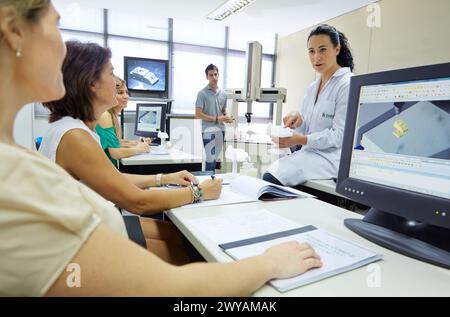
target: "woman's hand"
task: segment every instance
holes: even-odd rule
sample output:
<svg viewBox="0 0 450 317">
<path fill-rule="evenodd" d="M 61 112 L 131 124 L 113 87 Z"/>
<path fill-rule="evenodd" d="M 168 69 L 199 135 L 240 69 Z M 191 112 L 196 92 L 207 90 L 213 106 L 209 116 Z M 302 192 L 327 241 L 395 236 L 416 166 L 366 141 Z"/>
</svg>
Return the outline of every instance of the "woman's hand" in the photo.
<svg viewBox="0 0 450 317">
<path fill-rule="evenodd" d="M 133 147 L 136 149 L 137 153 L 146 153 L 150 152 L 150 148 L 148 144 L 144 142 L 140 142 L 135 146 Z"/>
<path fill-rule="evenodd" d="M 197 184 L 198 182 L 197 178 L 186 170 L 184 170 L 179 172 L 162 175 L 161 180 L 162 185 L 169 184 L 173 184 L 186 186 L 190 186 L 192 183 Z"/>
<path fill-rule="evenodd" d="M 219 198 L 221 193 L 222 185 L 222 179 L 209 179 L 204 181 L 198 186 L 203 192 L 203 199 L 206 200 L 214 200 Z"/>
<path fill-rule="evenodd" d="M 267 249 L 263 255 L 271 261 L 275 268 L 275 273 L 274 278 L 287 278 L 301 274 L 313 268 L 317 268 L 323 266 L 320 257 L 309 244 L 301 244 L 296 241 L 291 241 L 280 244 Z"/>
<path fill-rule="evenodd" d="M 288 148 L 297 145 L 305 145 L 307 142 L 307 137 L 303 135 L 296 133 L 292 133 L 294 134 L 290 137 L 278 138 L 272 138 L 272 141 L 280 148 Z"/>
<path fill-rule="evenodd" d="M 299 112 L 295 111 L 290 113 L 282 119 L 285 127 L 288 127 L 292 129 L 296 129 L 296 128 L 300 127 L 303 122 L 303 118 L 301 116 Z"/>
<path fill-rule="evenodd" d="M 152 143 L 153 139 L 148 137 L 143 138 L 145 137 L 141 138 L 140 141 L 143 142 L 144 142 L 150 145 Z"/>
</svg>

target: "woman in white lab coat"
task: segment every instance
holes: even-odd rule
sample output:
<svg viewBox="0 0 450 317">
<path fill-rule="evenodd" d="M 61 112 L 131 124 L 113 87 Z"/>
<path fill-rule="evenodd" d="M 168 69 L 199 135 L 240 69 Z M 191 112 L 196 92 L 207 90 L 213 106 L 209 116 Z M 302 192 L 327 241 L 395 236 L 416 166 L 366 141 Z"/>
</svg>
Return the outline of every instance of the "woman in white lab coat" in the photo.
<svg viewBox="0 0 450 317">
<path fill-rule="evenodd" d="M 264 180 L 279 184 L 290 186 L 295 186 L 311 179 L 329 179 L 337 176 L 341 151 L 347 106 L 349 85 L 354 64 L 347 39 L 344 34 L 338 31 L 334 27 L 327 25 L 320 25 L 311 32 L 308 38 L 308 51 L 311 64 L 320 77 L 310 85 L 299 111 L 292 112 L 283 118 L 284 126 L 295 129 L 293 137 L 277 138 L 272 140 L 282 148 L 286 148 L 301 145 L 301 149 L 276 161 L 263 176 Z"/>
</svg>

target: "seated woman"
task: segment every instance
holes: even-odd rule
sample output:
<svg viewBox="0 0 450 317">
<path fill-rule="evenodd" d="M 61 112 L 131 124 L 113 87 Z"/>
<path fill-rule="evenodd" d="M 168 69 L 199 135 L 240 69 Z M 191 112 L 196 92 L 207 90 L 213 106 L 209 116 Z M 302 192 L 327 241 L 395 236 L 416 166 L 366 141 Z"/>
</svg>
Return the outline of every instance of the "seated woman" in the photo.
<svg viewBox="0 0 450 317">
<path fill-rule="evenodd" d="M 117 115 L 127 106 L 128 100 L 128 92 L 125 81 L 116 76 L 115 78 L 116 82 L 116 105 L 104 112 L 100 118 L 96 127 L 96 131 L 100 138 L 102 147 L 110 160 L 117 167 L 117 160 L 135 155 L 141 153 L 145 153 L 151 151 L 148 143 L 152 142 L 150 138 L 145 141 L 134 141 L 122 139 L 121 136 L 119 121 Z"/>
<path fill-rule="evenodd" d="M 61 100 L 43 103 L 50 111 L 50 126 L 43 138 L 39 151 L 62 167 L 74 177 L 90 187 L 104 197 L 118 206 L 138 215 L 149 215 L 183 205 L 197 202 L 203 199 L 217 199 L 221 191 L 221 180 L 207 180 L 197 186 L 195 177 L 186 171 L 164 175 L 140 175 L 122 174 L 111 164 L 101 147 L 99 137 L 94 131 L 99 118 L 115 102 L 116 84 L 112 66 L 110 50 L 93 43 L 67 42 L 67 54 L 62 67 L 64 82 L 67 92 Z M 182 247 L 182 238 L 173 224 L 148 218 L 125 217 L 129 235 L 132 239 L 164 259 L 175 264 L 181 264 L 187 262 L 187 257 Z M 145 189 L 149 187 L 160 186 L 166 184 L 178 184 L 186 187 L 178 189 Z"/>
<path fill-rule="evenodd" d="M 311 84 L 304 99 L 303 104 L 299 112 L 295 111 L 287 115 L 283 120 L 286 127 L 296 129 L 292 137 L 274 139 L 281 149 L 301 145 L 301 149 L 288 156 L 283 157 L 274 163 L 263 176 L 264 180 L 278 184 L 290 186 L 295 186 L 312 179 L 330 179 L 337 176 L 340 158 L 348 99 L 350 80 L 354 64 L 348 41 L 345 35 L 329 25 L 320 25 L 310 33 L 307 44 L 310 61 L 313 68 L 321 76 Z"/>
<path fill-rule="evenodd" d="M 41 155 L 15 144 L 13 134 L 14 119 L 23 105 L 33 102 L 44 102 L 62 98 L 65 92 L 61 70 L 65 49 L 58 27 L 59 15 L 48 0 L 6 0 L 0 2 L 0 90 L 2 94 L 0 101 L 0 225 L 0 295 L 5 296 L 240 296 L 249 295 L 270 279 L 294 276 L 321 265 L 317 255 L 309 246 L 291 241 L 271 248 L 261 255 L 230 263 L 197 263 L 178 267 L 168 264 L 128 240 L 123 221 L 116 209 L 103 198 L 88 187 L 72 178 L 66 171 Z M 81 269 L 81 287 L 69 284 L 77 267 Z M 90 142 L 82 139 L 85 147 Z M 103 154 L 109 166 L 113 167 Z"/>
</svg>

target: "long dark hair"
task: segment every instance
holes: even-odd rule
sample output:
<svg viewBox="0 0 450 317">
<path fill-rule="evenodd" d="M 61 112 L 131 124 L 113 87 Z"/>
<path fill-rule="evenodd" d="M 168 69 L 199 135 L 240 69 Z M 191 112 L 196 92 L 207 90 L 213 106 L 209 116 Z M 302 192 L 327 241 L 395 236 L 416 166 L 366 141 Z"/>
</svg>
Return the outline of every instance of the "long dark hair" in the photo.
<svg viewBox="0 0 450 317">
<path fill-rule="evenodd" d="M 340 52 L 337 57 L 337 63 L 342 67 L 349 67 L 353 71 L 354 67 L 354 63 L 348 40 L 344 33 L 338 31 L 332 26 L 326 24 L 322 24 L 313 29 L 308 37 L 308 41 L 312 36 L 319 35 L 328 35 L 334 47 L 341 46 Z"/>
<path fill-rule="evenodd" d="M 100 79 L 101 73 L 103 69 L 111 58 L 111 51 L 94 43 L 83 43 L 76 41 L 66 41 L 67 53 L 62 68 L 64 83 L 66 90 L 65 96 L 60 100 L 44 103 L 44 106 L 48 108 L 51 112 L 49 122 L 57 121 L 63 117 L 68 116 L 85 122 L 95 120 L 92 100 L 93 102 L 94 95 L 89 86 L 96 80 Z"/>
</svg>

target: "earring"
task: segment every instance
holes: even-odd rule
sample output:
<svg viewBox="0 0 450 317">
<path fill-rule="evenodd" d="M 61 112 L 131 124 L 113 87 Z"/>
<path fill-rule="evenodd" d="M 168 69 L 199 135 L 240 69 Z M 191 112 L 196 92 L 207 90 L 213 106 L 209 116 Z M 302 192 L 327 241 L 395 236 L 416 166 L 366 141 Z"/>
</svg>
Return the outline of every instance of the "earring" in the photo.
<svg viewBox="0 0 450 317">
<path fill-rule="evenodd" d="M 17 48 L 15 53 L 17 58 L 21 57 L 21 53 L 22 55 L 21 50 L 20 48 L 19 48 Z"/>
</svg>

